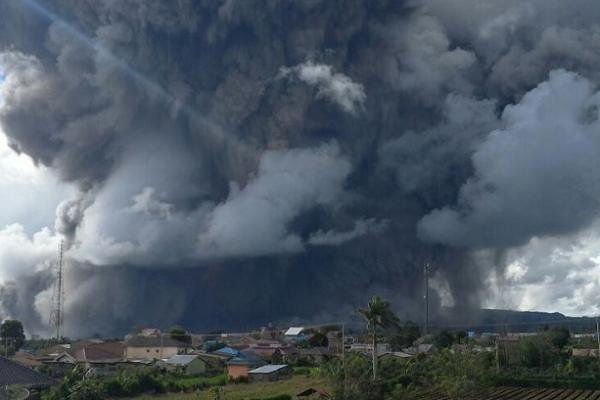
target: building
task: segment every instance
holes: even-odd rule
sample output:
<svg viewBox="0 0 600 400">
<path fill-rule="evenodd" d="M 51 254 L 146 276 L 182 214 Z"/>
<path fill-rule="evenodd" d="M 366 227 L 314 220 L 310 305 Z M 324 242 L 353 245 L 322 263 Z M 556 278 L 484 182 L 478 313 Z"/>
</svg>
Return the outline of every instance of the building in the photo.
<svg viewBox="0 0 600 400">
<path fill-rule="evenodd" d="M 331 352 L 328 347 L 313 347 L 309 348 L 298 348 L 298 359 L 313 364 L 319 364 L 331 358 Z"/>
<path fill-rule="evenodd" d="M 235 349 L 231 347 L 223 347 L 210 353 L 211 354 L 213 354 L 217 356 L 227 357 L 229 359 L 235 357 L 239 354 L 239 350 Z"/>
<path fill-rule="evenodd" d="M 258 355 L 251 351 L 240 351 L 238 355 L 230 359 L 227 363 L 227 370 L 229 379 L 235 380 L 242 378 L 248 378 L 248 372 L 266 364 Z"/>
<path fill-rule="evenodd" d="M 249 346 L 249 350 L 254 352 L 264 360 L 277 363 L 278 361 L 283 359 L 283 351 L 291 348 L 289 343 L 282 342 L 275 340 L 259 340 Z"/>
<path fill-rule="evenodd" d="M 178 354 L 185 354 L 190 347 L 190 345 L 171 338 L 170 336 L 164 335 L 158 337 L 154 336 L 141 336 L 137 335 L 127 339 L 125 342 L 125 359 L 130 360 L 155 359 L 162 359 L 169 358 Z"/>
<path fill-rule="evenodd" d="M 435 345 L 433 344 L 418 344 L 417 346 L 413 346 L 406 348 L 402 349 L 402 352 L 415 355 L 420 354 L 429 354 L 436 351 L 437 349 Z"/>
<path fill-rule="evenodd" d="M 598 356 L 598 349 L 596 348 L 573 348 L 572 351 L 572 356 L 575 357 L 593 357 L 597 358 Z"/>
<path fill-rule="evenodd" d="M 40 360 L 36 359 L 33 355 L 25 352 L 16 352 L 12 358 L 12 360 L 17 362 L 27 367 L 35 369 L 43 365 L 43 364 Z"/>
<path fill-rule="evenodd" d="M 373 349 L 373 344 L 364 342 L 362 343 L 358 342 L 351 344 L 348 350 L 354 352 L 368 353 L 372 353 Z M 386 353 L 391 351 L 391 346 L 387 343 L 377 343 L 377 350 L 378 354 Z"/>
<path fill-rule="evenodd" d="M 204 375 L 207 373 L 207 363 L 197 355 L 175 355 L 163 361 L 162 361 L 160 365 L 164 365 L 168 370 L 179 372 L 189 376 Z"/>
<path fill-rule="evenodd" d="M 298 342 L 307 340 L 307 337 L 305 333 L 305 328 L 303 327 L 291 327 L 285 331 L 284 335 L 284 339 L 287 341 Z"/>
<path fill-rule="evenodd" d="M 249 382 L 271 382 L 290 377 L 291 375 L 291 368 L 285 364 L 279 365 L 265 365 L 255 369 L 248 371 Z"/>
<path fill-rule="evenodd" d="M 0 388 L 0 395 L 6 395 L 6 391 L 9 387 L 17 385 L 33 389 L 29 392 L 50 386 L 56 383 L 56 382 L 53 378 L 37 372 L 32 369 L 3 357 L 0 357 Z"/>
</svg>

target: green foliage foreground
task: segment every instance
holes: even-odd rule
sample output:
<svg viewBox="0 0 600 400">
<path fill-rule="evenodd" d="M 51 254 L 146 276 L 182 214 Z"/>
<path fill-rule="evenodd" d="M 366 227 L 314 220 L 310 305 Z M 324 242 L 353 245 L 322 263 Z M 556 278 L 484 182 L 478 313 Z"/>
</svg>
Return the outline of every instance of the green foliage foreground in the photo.
<svg viewBox="0 0 600 400">
<path fill-rule="evenodd" d="M 227 381 L 226 375 L 220 375 L 213 377 L 188 377 L 167 373 L 151 368 L 124 371 L 115 377 L 105 378 L 86 378 L 83 370 L 76 367 L 62 380 L 61 384 L 55 387 L 42 398 L 46 400 L 98 400 L 119 397 L 130 397 L 145 393 L 189 392 L 217 386 L 224 386 Z"/>
<path fill-rule="evenodd" d="M 330 379 L 334 400 L 395 400 L 416 398 L 425 391 L 434 391 L 454 399 L 463 399 L 488 387 L 503 386 L 584 389 L 600 389 L 600 363 L 598 359 L 589 357 L 579 358 L 569 357 L 567 353 L 549 350 L 547 343 L 536 340 L 527 340 L 522 342 L 521 346 L 534 356 L 523 356 L 518 365 L 501 365 L 498 371 L 494 352 L 457 351 L 453 349 L 443 349 L 431 355 L 423 355 L 408 359 L 401 359 L 390 356 L 381 358 L 378 380 L 372 381 L 370 372 L 371 364 L 368 356 L 347 353 L 345 361 L 335 359 L 321 369 Z M 540 363 L 541 352 L 544 361 Z"/>
</svg>

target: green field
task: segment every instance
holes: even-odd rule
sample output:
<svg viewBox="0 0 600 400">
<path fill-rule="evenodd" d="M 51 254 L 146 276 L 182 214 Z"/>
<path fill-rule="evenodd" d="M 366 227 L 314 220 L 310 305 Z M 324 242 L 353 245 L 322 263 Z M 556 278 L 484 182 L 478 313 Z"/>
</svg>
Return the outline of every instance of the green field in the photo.
<svg viewBox="0 0 600 400">
<path fill-rule="evenodd" d="M 311 387 L 328 390 L 324 379 L 297 375 L 288 379 L 276 382 L 244 384 L 229 384 L 224 387 L 224 398 L 228 400 L 241 400 L 245 399 L 266 397 L 283 394 L 288 394 L 292 396 L 305 389 Z M 141 400 L 154 400 L 158 399 L 179 400 L 213 400 L 210 388 L 197 393 L 174 393 L 159 395 L 143 395 L 130 399 Z"/>
</svg>

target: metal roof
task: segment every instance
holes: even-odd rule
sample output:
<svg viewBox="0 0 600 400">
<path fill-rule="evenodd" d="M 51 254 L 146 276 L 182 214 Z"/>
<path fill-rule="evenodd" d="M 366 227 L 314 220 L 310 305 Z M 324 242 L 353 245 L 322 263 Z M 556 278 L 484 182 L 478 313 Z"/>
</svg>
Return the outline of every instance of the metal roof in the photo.
<svg viewBox="0 0 600 400">
<path fill-rule="evenodd" d="M 222 354 L 230 356 L 236 356 L 239 354 L 239 350 L 234 349 L 230 347 L 224 347 L 217 350 L 213 351 L 213 353 L 218 354 Z"/>
<path fill-rule="evenodd" d="M 297 336 L 301 334 L 304 329 L 303 327 L 291 327 L 285 332 L 285 336 Z"/>
<path fill-rule="evenodd" d="M 165 363 L 173 365 L 180 365 L 182 366 L 187 365 L 197 358 L 197 356 L 195 355 L 175 355 L 164 361 L 166 362 Z"/>
<path fill-rule="evenodd" d="M 0 385 L 2 386 L 18 384 L 20 385 L 47 386 L 56 383 L 55 379 L 37 372 L 20 364 L 0 356 Z"/>
<path fill-rule="evenodd" d="M 255 369 L 248 372 L 250 374 L 269 374 L 285 368 L 289 366 L 285 364 L 283 365 L 266 365 Z"/>
</svg>

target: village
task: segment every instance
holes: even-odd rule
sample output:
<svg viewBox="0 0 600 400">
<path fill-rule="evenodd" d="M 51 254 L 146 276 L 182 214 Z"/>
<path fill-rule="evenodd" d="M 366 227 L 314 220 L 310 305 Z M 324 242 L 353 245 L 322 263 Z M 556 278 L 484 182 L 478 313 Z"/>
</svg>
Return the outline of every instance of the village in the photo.
<svg viewBox="0 0 600 400">
<path fill-rule="evenodd" d="M 59 343 L 35 338 L 25 341 L 18 350 L 5 339 L 5 352 L 15 364 L 37 372 L 39 377 L 25 385 L 21 382 L 2 382 L 5 386 L 17 383 L 28 388 L 32 398 L 47 391 L 49 387 L 75 379 L 84 382 L 109 382 L 149 375 L 171 379 L 169 384 L 162 388 L 140 386 L 137 390 L 119 389 L 114 392 L 114 398 L 164 392 L 185 393 L 199 396 L 203 393 L 211 397 L 180 397 L 220 399 L 239 397 L 220 397 L 232 388 L 241 392 L 249 388 L 268 387 L 278 390 L 277 382 L 293 382 L 292 386 L 284 386 L 287 393 L 265 399 L 288 399 L 335 398 L 335 385 L 323 378 L 323 370 L 336 364 L 346 366 L 347 360 L 360 360 L 363 375 L 369 373 L 371 359 L 376 358 L 383 371 L 390 366 L 407 365 L 426 362 L 440 357 L 470 355 L 488 360 L 491 369 L 518 367 L 542 368 L 550 361 L 553 349 L 545 349 L 541 337 L 554 347 L 558 355 L 569 360 L 588 360 L 599 359 L 597 336 L 592 333 L 571 334 L 567 328 L 545 327 L 538 332 L 487 332 L 439 330 L 431 334 L 422 334 L 419 327 L 409 322 L 381 334 L 374 349 L 372 332 L 365 330 L 347 330 L 344 325 L 336 324 L 312 326 L 262 327 L 251 332 L 233 333 L 193 334 L 180 327 L 173 327 L 163 332 L 157 328 L 137 328 L 121 339 L 107 339 L 63 340 Z M 91 400 L 97 397 L 72 397 Z M 540 346 L 531 350 L 530 345 Z"/>
</svg>

